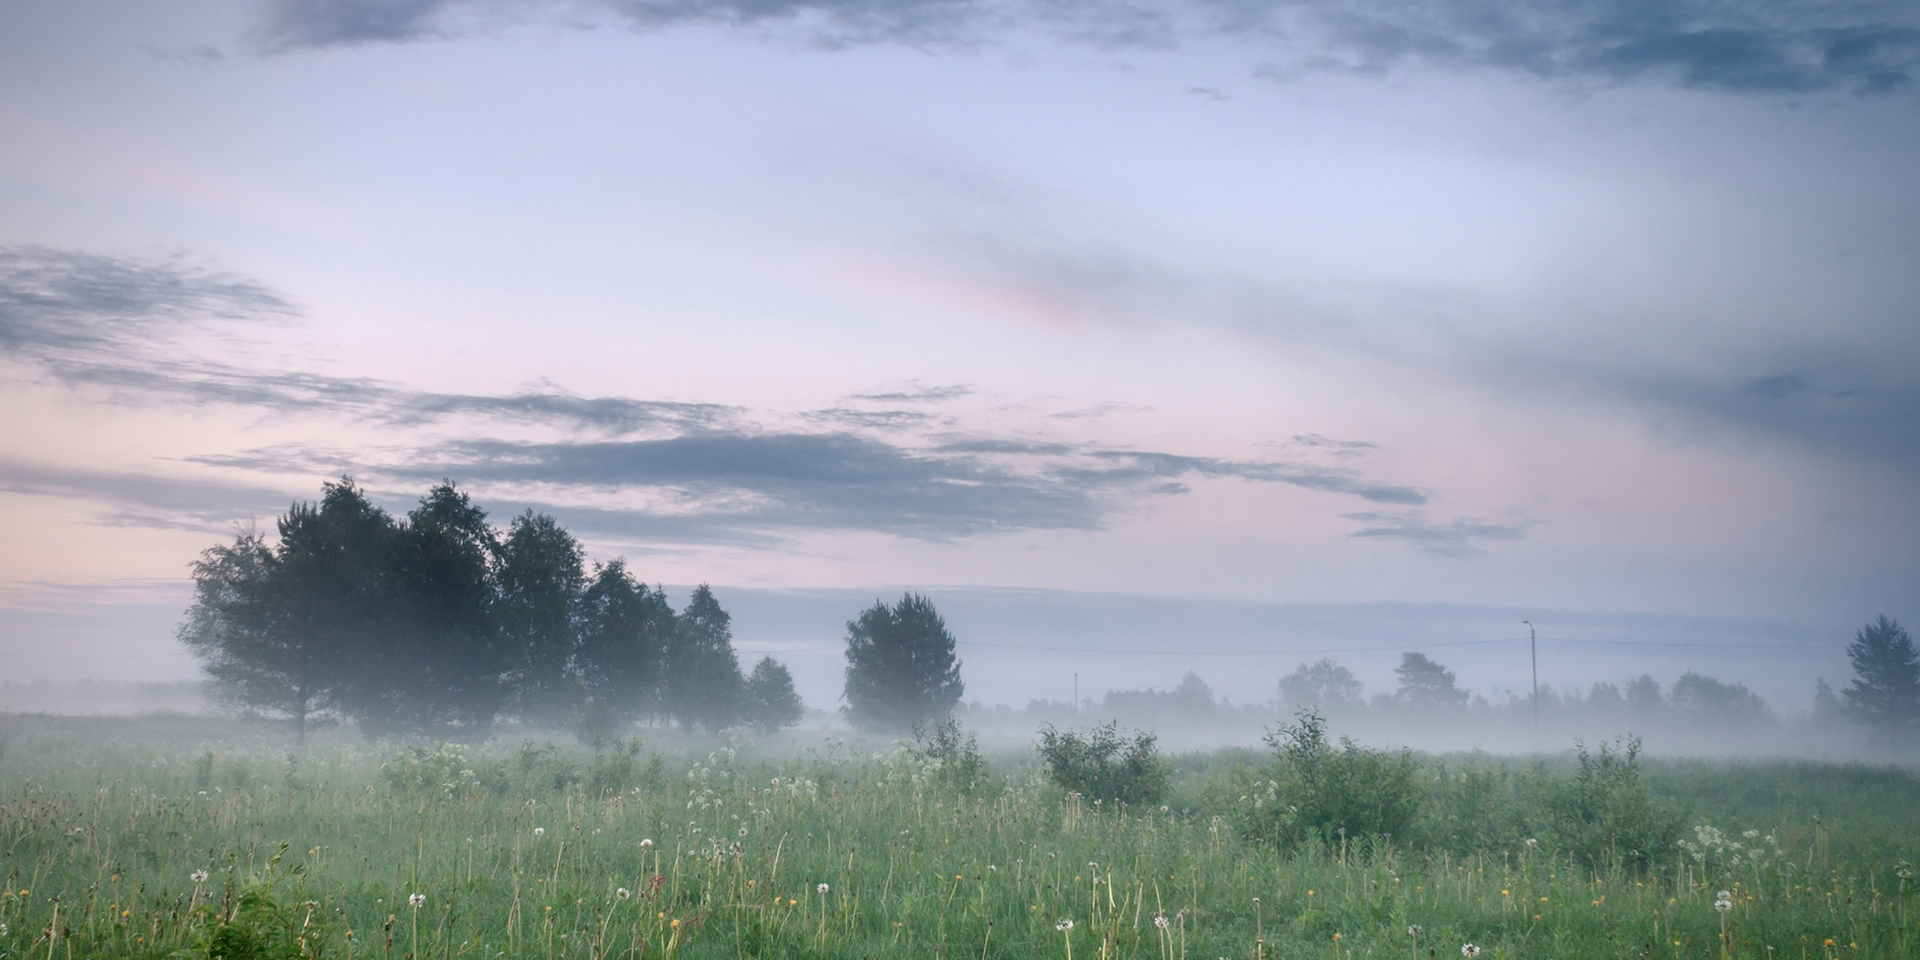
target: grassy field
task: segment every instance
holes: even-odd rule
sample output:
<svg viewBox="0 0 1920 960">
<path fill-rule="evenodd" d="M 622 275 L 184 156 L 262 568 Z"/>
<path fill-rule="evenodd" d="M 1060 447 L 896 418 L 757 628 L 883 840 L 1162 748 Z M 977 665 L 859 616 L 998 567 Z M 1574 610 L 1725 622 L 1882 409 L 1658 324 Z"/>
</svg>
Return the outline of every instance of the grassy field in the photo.
<svg viewBox="0 0 1920 960">
<path fill-rule="evenodd" d="M 1649 762 L 1646 774 L 1657 796 L 1687 813 L 1685 837 L 1711 846 L 1711 825 L 1723 844 L 1696 859 L 1677 849 L 1644 869 L 1588 868 L 1521 842 L 1468 853 L 1354 841 L 1279 852 L 1231 829 L 1234 768 L 1262 762 L 1251 750 L 1180 755 L 1167 808 L 1119 809 L 1079 801 L 1046 784 L 1030 754 L 992 757 L 993 786 L 968 797 L 936 786 L 910 756 L 888 746 L 783 739 L 763 747 L 589 748 L 532 741 L 464 748 L 370 744 L 336 730 L 297 750 L 274 728 L 192 717 L 76 718 L 0 715 L 0 924 L 0 958 L 225 957 L 941 957 L 1202 960 L 1225 957 L 1459 957 L 1470 943 L 1485 957 L 1920 957 L 1920 914 L 1903 871 L 1920 855 L 1920 782 L 1898 770 L 1801 763 Z M 1430 771 L 1520 769 L 1492 758 L 1426 758 Z M 1529 775 L 1555 776 L 1556 758 Z"/>
</svg>

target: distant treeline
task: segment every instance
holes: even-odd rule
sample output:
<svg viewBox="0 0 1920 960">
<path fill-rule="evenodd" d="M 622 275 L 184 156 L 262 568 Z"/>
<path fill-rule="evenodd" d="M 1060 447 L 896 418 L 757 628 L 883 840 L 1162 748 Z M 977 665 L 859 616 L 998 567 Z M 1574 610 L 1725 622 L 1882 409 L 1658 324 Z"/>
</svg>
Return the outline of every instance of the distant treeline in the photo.
<svg viewBox="0 0 1920 960">
<path fill-rule="evenodd" d="M 1078 704 L 1034 699 L 1023 710 L 968 704 L 964 715 L 972 723 L 998 726 L 1112 720 L 1151 730 L 1250 728 L 1310 710 L 1326 718 L 1377 729 L 1460 731 L 1496 721 L 1505 726 L 1539 717 L 1553 731 L 1654 731 L 1677 723 L 1695 737 L 1736 732 L 1743 739 L 1759 739 L 1789 723 L 1747 686 L 1688 671 L 1666 688 L 1648 673 L 1621 682 L 1597 681 L 1586 691 L 1559 692 L 1542 684 L 1537 701 L 1532 695 L 1489 698 L 1462 687 L 1453 671 L 1422 653 L 1406 652 L 1395 670 L 1396 688 L 1366 696 L 1365 686 L 1349 669 L 1331 658 L 1303 664 L 1277 682 L 1273 701 L 1234 705 L 1219 697 L 1198 674 L 1188 671 L 1171 690 L 1116 690 Z M 1797 724 L 1834 733 L 1853 732 L 1883 747 L 1905 750 L 1920 747 L 1920 659 L 1907 632 L 1895 621 L 1882 617 L 1860 629 L 1848 651 L 1855 675 L 1844 689 L 1836 690 L 1823 679 L 1814 680 L 1814 714 Z"/>
<path fill-rule="evenodd" d="M 745 723 L 769 730 L 797 723 L 803 711 L 787 668 L 769 657 L 744 676 L 733 648 L 729 615 L 704 584 L 677 613 L 660 587 L 639 582 L 620 559 L 587 566 L 580 543 L 549 516 L 526 512 L 501 530 L 451 482 L 435 486 L 401 519 L 373 505 L 351 479 L 326 484 L 319 503 L 296 504 L 277 521 L 277 541 L 252 531 L 206 551 L 192 569 L 197 593 L 179 637 L 200 658 L 220 697 L 235 705 L 286 717 L 301 734 L 315 718 L 342 717 L 357 722 L 368 735 L 419 734 L 466 739 L 482 738 L 501 717 L 595 735 L 651 718 L 714 729 Z"/>
</svg>

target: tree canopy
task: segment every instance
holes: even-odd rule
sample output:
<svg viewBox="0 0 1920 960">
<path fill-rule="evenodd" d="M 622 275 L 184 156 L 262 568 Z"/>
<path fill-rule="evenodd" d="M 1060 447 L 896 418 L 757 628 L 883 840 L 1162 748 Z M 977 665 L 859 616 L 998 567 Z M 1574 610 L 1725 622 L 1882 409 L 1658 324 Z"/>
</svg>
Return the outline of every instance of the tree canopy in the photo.
<svg viewBox="0 0 1920 960">
<path fill-rule="evenodd" d="M 619 558 L 587 569 L 583 546 L 551 516 L 527 511 L 502 532 L 488 523 L 487 514 L 449 481 L 435 486 L 400 521 L 375 505 L 349 477 L 325 484 L 319 502 L 294 504 L 277 522 L 275 539 L 250 531 L 206 550 L 192 568 L 196 597 L 179 631 L 225 702 L 290 721 L 301 736 L 317 716 L 350 718 L 368 735 L 417 734 L 466 739 L 484 737 L 499 717 L 600 736 L 652 717 L 713 729 L 750 721 L 768 731 L 797 722 L 802 710 L 784 666 L 765 660 L 753 698 L 733 650 L 730 618 L 708 586 L 697 587 L 685 612 L 675 614 L 662 589 L 638 582 Z"/>
<path fill-rule="evenodd" d="M 965 691 L 955 653 L 956 641 L 930 600 L 911 592 L 891 607 L 879 601 L 847 624 L 845 686 L 846 714 L 851 723 L 868 730 L 901 732 L 948 715 Z"/>
<path fill-rule="evenodd" d="M 1909 738 L 1920 732 L 1920 655 L 1906 629 L 1884 615 L 1860 629 L 1846 651 L 1856 676 L 1842 693 L 1845 711 L 1857 721 L 1890 738 Z"/>
</svg>

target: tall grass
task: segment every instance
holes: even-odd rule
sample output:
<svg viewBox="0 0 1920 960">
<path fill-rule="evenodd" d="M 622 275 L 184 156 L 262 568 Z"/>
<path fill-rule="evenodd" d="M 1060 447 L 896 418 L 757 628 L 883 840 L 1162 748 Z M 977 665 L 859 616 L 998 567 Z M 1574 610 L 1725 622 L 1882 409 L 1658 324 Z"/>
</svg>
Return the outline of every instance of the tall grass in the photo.
<svg viewBox="0 0 1920 960">
<path fill-rule="evenodd" d="M 949 790 L 910 751 L 830 742 L 748 751 L 725 745 L 663 754 L 620 743 L 596 751 L 526 743 L 467 749 L 363 744 L 341 733 L 299 751 L 237 723 L 202 721 L 53 721 L 9 716 L 0 768 L 0 957 L 63 960 L 176 955 L 382 957 L 1055 957 L 1208 960 L 1218 957 L 1443 957 L 1473 942 L 1485 957 L 1908 957 L 1920 955 L 1912 886 L 1897 875 L 1919 839 L 1910 775 L 1818 765 L 1654 765 L 1655 792 L 1692 800 L 1685 836 L 1698 847 L 1702 823 L 1721 827 L 1722 845 L 1696 857 L 1679 846 L 1634 869 L 1616 860 L 1596 867 L 1523 842 L 1465 852 L 1358 837 L 1282 850 L 1233 830 L 1231 798 L 1205 788 L 1262 759 L 1249 753 L 1171 757 L 1176 781 L 1165 806 L 1095 805 L 1045 784 L 1033 755 L 994 758 L 995 789 Z M 1727 850 L 1746 828 L 1772 833 L 1781 853 L 1737 859 Z M 1519 778 L 1557 773 L 1484 758 L 1472 762 Z M 1726 915 L 1712 906 L 1722 888 L 1734 895 Z"/>
</svg>

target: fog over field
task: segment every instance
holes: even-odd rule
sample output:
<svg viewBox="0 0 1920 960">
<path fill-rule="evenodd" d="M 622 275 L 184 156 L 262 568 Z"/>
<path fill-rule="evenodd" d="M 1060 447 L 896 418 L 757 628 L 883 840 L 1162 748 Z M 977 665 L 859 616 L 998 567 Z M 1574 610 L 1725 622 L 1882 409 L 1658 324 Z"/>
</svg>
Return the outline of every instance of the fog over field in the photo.
<svg viewBox="0 0 1920 960">
<path fill-rule="evenodd" d="M 957 643 L 963 723 L 1013 745 L 1043 724 L 1151 726 L 1168 746 L 1252 745 L 1301 706 L 1281 678 L 1327 659 L 1352 673 L 1355 701 L 1322 704 L 1333 729 L 1378 745 L 1530 753 L 1633 732 L 1654 752 L 1912 757 L 1920 721 L 1872 735 L 1844 693 L 1857 674 L 1845 647 L 1880 616 L 1920 625 L 1920 14 L 1904 3 L 1448 4 L 1153 0 L 1138 4 L 274 0 L 76 2 L 0 9 L 0 511 L 0 711 L 202 710 L 194 686 L 217 658 L 191 652 L 196 560 L 257 533 L 268 552 L 284 547 L 281 523 L 344 478 L 399 539 L 460 524 L 424 507 L 440 483 L 486 515 L 463 528 L 497 560 L 519 522 L 542 519 L 578 549 L 577 597 L 600 572 L 673 614 L 710 586 L 743 675 L 771 656 L 818 723 L 841 724 L 849 620 L 910 593 L 930 599 Z M 394 644 L 454 629 L 449 611 L 410 594 L 377 614 Z M 1451 671 L 1461 701 L 1438 713 L 1405 706 L 1408 653 Z M 543 715 L 532 660 L 494 670 L 503 725 Z M 502 561 L 486 584 L 501 609 L 535 610 Z M 609 678 L 567 665 L 581 717 Z M 621 719 L 668 738 L 658 711 L 636 699 Z M 545 635 L 508 614 L 473 637 Z M 383 652 L 364 622 L 331 649 Z M 493 718 L 445 714 L 441 731 L 487 729 Z M 1539 733 L 1528 623 L 1538 636 Z"/>
</svg>

